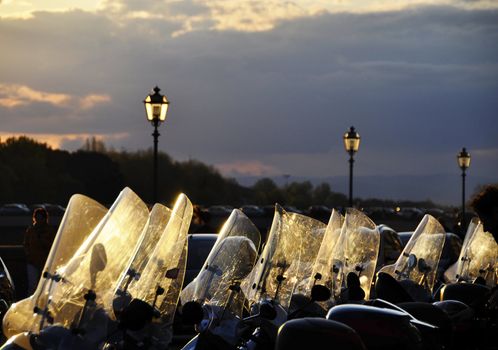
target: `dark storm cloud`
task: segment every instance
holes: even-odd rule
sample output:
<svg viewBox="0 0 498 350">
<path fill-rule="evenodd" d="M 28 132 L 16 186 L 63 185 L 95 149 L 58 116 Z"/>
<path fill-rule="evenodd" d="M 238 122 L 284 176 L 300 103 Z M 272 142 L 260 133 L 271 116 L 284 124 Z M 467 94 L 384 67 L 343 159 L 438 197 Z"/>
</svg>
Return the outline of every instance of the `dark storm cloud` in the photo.
<svg viewBox="0 0 498 350">
<path fill-rule="evenodd" d="M 11 48 L 2 58 L 0 76 L 3 83 L 23 84 L 41 90 L 83 96 L 91 93 L 111 95 L 112 102 L 75 115 L 65 108 L 2 110 L 2 131 L 21 131 L 36 116 L 50 119 L 50 127 L 60 133 L 89 132 L 130 132 L 130 137 L 116 146 L 149 148 L 150 128 L 145 122 L 141 101 L 152 86 L 158 84 L 172 101 L 168 122 L 163 127 L 160 147 L 179 157 L 191 156 L 210 163 L 225 163 L 248 160 L 273 161 L 277 171 L 318 175 L 320 171 L 345 172 L 319 166 L 332 156 L 342 161 L 343 153 L 341 135 L 351 125 L 355 125 L 363 137 L 361 153 L 365 167 L 358 170 L 364 174 L 375 173 L 445 172 L 446 167 L 438 159 L 455 153 L 463 144 L 470 149 L 497 149 L 498 112 L 498 10 L 463 10 L 450 7 L 425 7 L 396 12 L 368 14 L 328 14 L 285 21 L 272 30 L 254 33 L 230 31 L 200 30 L 171 37 L 185 26 L 176 19 L 128 19 L 116 22 L 100 14 L 92 14 L 79 11 L 60 14 L 38 13 L 30 20 L 0 20 L 3 43 Z M 203 13 L 204 9 L 185 4 L 186 8 L 167 9 L 178 13 Z M 314 160 L 301 167 L 295 160 L 297 156 Z M 140 11 L 138 3 L 127 2 L 128 6 Z"/>
</svg>

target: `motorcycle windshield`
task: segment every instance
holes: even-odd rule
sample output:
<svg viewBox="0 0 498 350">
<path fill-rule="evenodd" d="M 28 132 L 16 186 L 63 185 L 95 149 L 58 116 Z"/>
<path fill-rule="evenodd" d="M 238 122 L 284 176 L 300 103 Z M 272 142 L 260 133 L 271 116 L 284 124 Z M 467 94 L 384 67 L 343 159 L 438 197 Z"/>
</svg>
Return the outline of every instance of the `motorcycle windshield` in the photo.
<svg viewBox="0 0 498 350">
<path fill-rule="evenodd" d="M 71 197 L 67 206 L 63 217 L 60 224 L 44 267 L 45 277 L 41 276 L 37 287 L 33 295 L 12 305 L 7 312 L 4 318 L 3 323 L 4 334 L 8 337 L 26 331 L 38 331 L 37 327 L 38 323 L 33 321 L 33 310 L 37 309 L 41 310 L 45 309 L 48 298 L 48 294 L 55 277 L 56 271 L 65 264 L 66 264 L 83 242 L 97 225 L 107 212 L 106 208 L 91 198 L 77 194 Z"/>
<path fill-rule="evenodd" d="M 120 194 L 106 215 L 76 252 L 69 262 L 57 271 L 62 279 L 54 287 L 50 297 L 50 301 L 48 310 L 56 323 L 68 328 L 77 324 L 77 317 L 81 314 L 85 301 L 84 296 L 90 290 L 96 293 L 95 303 L 97 307 L 105 311 L 109 317 L 113 317 L 112 306 L 113 295 L 120 276 L 131 258 L 148 218 L 148 210 L 146 205 L 130 188 L 125 188 Z"/>
<path fill-rule="evenodd" d="M 316 258 L 311 276 L 312 277 L 308 286 L 308 290 L 307 295 L 309 295 L 314 284 L 320 284 L 326 286 L 331 292 L 337 289 L 335 284 L 337 275 L 334 272 L 334 264 L 336 260 L 334 253 L 337 245 L 340 239 L 341 231 L 344 220 L 344 217 L 339 212 L 334 209 L 331 214 L 321 245 Z"/>
<path fill-rule="evenodd" d="M 241 294 L 231 296 L 230 290 L 236 290 L 240 283 L 251 271 L 256 260 L 260 239 L 260 234 L 258 230 L 247 216 L 239 210 L 235 209 L 222 227 L 217 239 L 199 274 L 181 293 L 181 300 L 183 304 L 189 301 L 195 301 L 212 305 L 223 306 L 228 305 L 228 309 L 236 315 L 242 315 L 243 299 Z"/>
<path fill-rule="evenodd" d="M 169 221 L 163 231 L 152 253 L 149 251 L 150 256 L 138 279 L 132 280 L 128 290 L 132 297 L 146 302 L 159 312 L 160 316 L 160 321 L 167 323 L 173 320 L 177 304 L 185 273 L 187 253 L 187 236 L 193 213 L 193 206 L 191 202 L 185 194 L 180 194 L 177 199 L 173 208 Z"/>
<path fill-rule="evenodd" d="M 265 299 L 270 299 L 280 304 L 284 309 L 288 310 L 291 298 L 299 281 L 303 283 L 303 287 L 308 284 L 313 265 L 322 240 L 326 225 L 316 220 L 300 214 L 286 212 L 281 206 L 276 205 L 275 213 L 266 245 L 258 261 L 243 288 L 250 302 L 255 303 Z"/>
<path fill-rule="evenodd" d="M 378 272 L 385 272 L 390 274 L 398 280 L 403 280 L 408 279 L 426 288 L 431 292 L 434 286 L 436 274 L 443 246 L 445 241 L 446 235 L 444 228 L 435 218 L 430 215 L 426 214 L 421 221 L 395 264 L 384 267 Z"/>
<path fill-rule="evenodd" d="M 139 279 L 151 255 L 159 241 L 171 217 L 171 210 L 163 205 L 156 203 L 150 212 L 148 220 L 140 239 L 133 254 L 133 257 L 129 265 L 122 274 L 118 284 L 118 288 L 114 295 L 120 295 L 128 291 L 129 286 L 133 280 Z"/>
<path fill-rule="evenodd" d="M 376 227 L 375 223 L 362 212 L 353 208 L 348 208 L 346 213 L 341 235 L 344 234 L 343 250 L 344 276 L 351 272 L 357 274 L 359 278 L 361 287 L 365 293 L 365 299 L 369 298 L 370 291 L 378 256 L 380 243 L 380 234 Z"/>
<path fill-rule="evenodd" d="M 486 285 L 492 287 L 496 286 L 498 269 L 498 245 L 490 233 L 483 230 L 483 226 L 476 217 L 474 218 L 469 226 L 467 233 L 457 264 L 457 280 L 471 282 L 480 277 L 486 281 Z"/>
</svg>

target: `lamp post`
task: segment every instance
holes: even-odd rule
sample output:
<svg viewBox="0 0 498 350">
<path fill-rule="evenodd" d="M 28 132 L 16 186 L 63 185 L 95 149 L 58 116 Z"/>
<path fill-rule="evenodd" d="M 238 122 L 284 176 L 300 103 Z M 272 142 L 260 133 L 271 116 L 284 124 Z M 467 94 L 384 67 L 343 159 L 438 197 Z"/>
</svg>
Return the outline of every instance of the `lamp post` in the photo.
<svg viewBox="0 0 498 350">
<path fill-rule="evenodd" d="M 147 120 L 152 124 L 154 128 L 154 132 L 152 134 L 154 141 L 153 166 L 153 203 L 157 203 L 157 196 L 158 150 L 158 139 L 160 135 L 158 131 L 158 128 L 161 123 L 165 121 L 167 112 L 168 110 L 169 102 L 166 96 L 160 94 L 160 89 L 156 86 L 153 90 L 153 92 L 147 96 L 143 102 L 145 107 Z"/>
<path fill-rule="evenodd" d="M 360 135 L 356 132 L 354 127 L 351 126 L 350 130 L 345 133 L 343 137 L 345 149 L 350 156 L 349 162 L 350 166 L 349 183 L 349 206 L 353 208 L 353 166 L 354 160 L 353 155 L 358 151 L 360 143 Z"/>
<path fill-rule="evenodd" d="M 459 166 L 462 171 L 462 213 L 461 226 L 464 233 L 466 228 L 465 209 L 465 187 L 466 169 L 469 168 L 470 164 L 471 157 L 469 153 L 467 151 L 465 147 L 457 154 L 457 161 Z"/>
</svg>

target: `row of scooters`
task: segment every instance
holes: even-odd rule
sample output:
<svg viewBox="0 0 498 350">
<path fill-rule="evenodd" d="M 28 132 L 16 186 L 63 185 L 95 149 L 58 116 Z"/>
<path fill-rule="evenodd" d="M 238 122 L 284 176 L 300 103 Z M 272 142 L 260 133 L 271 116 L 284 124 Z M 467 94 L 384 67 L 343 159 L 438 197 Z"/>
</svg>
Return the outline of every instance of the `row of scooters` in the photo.
<svg viewBox="0 0 498 350">
<path fill-rule="evenodd" d="M 186 350 L 355 349 L 491 349 L 497 346 L 497 298 L 498 246 L 491 235 L 483 230 L 478 220 L 473 220 L 469 226 L 458 261 L 446 271 L 444 285 L 437 281 L 436 274 L 446 236 L 443 227 L 433 216 L 425 215 L 394 265 L 378 266 L 380 234 L 376 224 L 360 211 L 348 207 L 344 216 L 333 209 L 328 225 L 304 215 L 288 212 L 277 204 L 272 224 L 265 243 L 261 246 L 259 231 L 247 216 L 236 208 L 224 224 L 198 276 L 182 290 L 188 250 L 188 231 L 194 208 L 185 194 L 179 195 L 172 210 L 158 203 L 151 209 L 129 188 L 125 187 L 109 210 L 94 200 L 81 195 L 74 195 L 68 205 L 44 268 L 43 274 L 33 295 L 10 306 L 3 319 L 3 331 L 8 340 L 1 349 L 166 349 L 172 344 L 175 315 L 185 324 L 194 325 L 197 334 L 182 348 Z"/>
</svg>

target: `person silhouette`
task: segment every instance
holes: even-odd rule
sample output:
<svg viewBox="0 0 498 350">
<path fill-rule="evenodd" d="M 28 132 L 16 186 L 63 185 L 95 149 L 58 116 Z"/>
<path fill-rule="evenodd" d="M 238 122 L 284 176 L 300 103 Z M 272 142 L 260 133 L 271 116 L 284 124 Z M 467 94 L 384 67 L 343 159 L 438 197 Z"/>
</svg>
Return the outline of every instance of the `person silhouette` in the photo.
<svg viewBox="0 0 498 350">
<path fill-rule="evenodd" d="M 28 295 L 31 295 L 34 291 L 55 237 L 56 230 L 48 224 L 48 212 L 43 208 L 38 208 L 34 210 L 32 218 L 34 223 L 25 231 L 24 238 L 24 248 L 27 265 L 27 281 L 28 287 L 27 289 Z"/>
<path fill-rule="evenodd" d="M 474 195 L 470 203 L 474 210 L 478 216 L 483 226 L 484 231 L 486 231 L 493 235 L 494 239 L 498 244 L 498 185 L 487 185 L 479 192 Z"/>
</svg>

